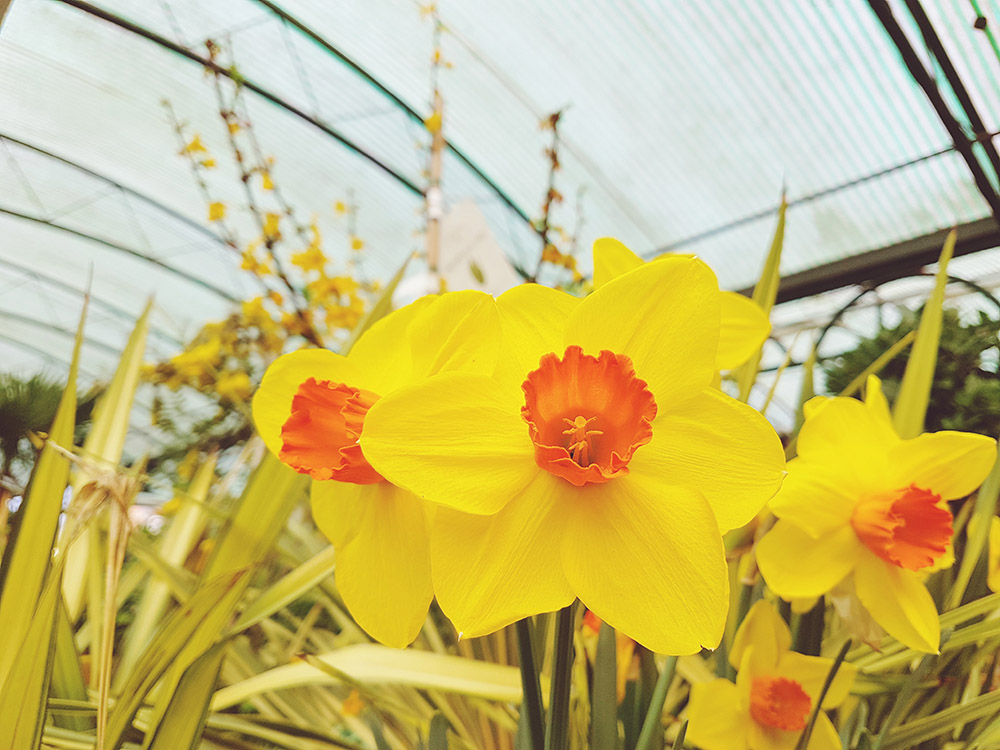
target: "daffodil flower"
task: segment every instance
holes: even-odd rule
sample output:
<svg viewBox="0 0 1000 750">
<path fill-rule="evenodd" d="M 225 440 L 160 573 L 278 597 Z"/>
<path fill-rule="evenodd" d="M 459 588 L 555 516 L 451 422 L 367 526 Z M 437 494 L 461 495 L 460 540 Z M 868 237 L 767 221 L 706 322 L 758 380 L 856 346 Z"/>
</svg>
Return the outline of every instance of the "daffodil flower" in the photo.
<svg viewBox="0 0 1000 750">
<path fill-rule="evenodd" d="M 730 661 L 738 670 L 736 684 L 724 679 L 693 684 L 688 712 L 688 740 L 704 750 L 794 750 L 834 663 L 831 659 L 804 655 L 790 650 L 791 638 L 788 627 L 768 602 L 759 600 L 750 610 L 737 632 L 730 654 Z M 855 666 L 842 662 L 823 700 L 822 710 L 834 709 L 845 700 L 856 676 Z M 841 744 L 838 735 L 827 715 L 820 710 L 806 750 L 840 750 Z"/>
<path fill-rule="evenodd" d="M 996 441 L 984 436 L 952 431 L 923 434 L 905 441 L 896 434 L 879 380 L 873 376 L 868 379 L 865 403 L 851 398 L 815 398 L 806 404 L 805 421 L 798 438 L 798 457 L 788 464 L 789 476 L 769 507 L 781 519 L 757 544 L 757 561 L 768 586 L 782 598 L 811 597 L 829 592 L 851 574 L 858 599 L 883 629 L 906 646 L 925 652 L 937 652 L 940 638 L 938 613 L 922 579 L 948 556 L 953 529 L 951 513 L 945 502 L 967 496 L 983 482 L 996 457 Z"/>
<path fill-rule="evenodd" d="M 719 294 L 721 324 L 716 361 L 716 369 L 721 371 L 735 368 L 750 359 L 763 344 L 771 330 L 770 323 L 766 315 L 753 301 L 738 293 L 721 290 Z M 643 265 L 645 261 L 619 241 L 611 238 L 601 238 L 596 241 L 593 248 L 594 283 L 596 289 L 616 277 Z M 658 259 L 677 257 L 670 254 L 663 254 Z"/>
<path fill-rule="evenodd" d="M 497 299 L 504 336 L 494 377 L 455 372 L 394 392 L 371 407 L 360 443 L 379 474 L 442 506 L 434 515 L 431 550 L 435 592 L 442 610 L 465 636 L 485 635 L 526 616 L 556 610 L 578 598 L 599 617 L 653 651 L 683 654 L 719 644 L 728 604 L 726 567 L 720 533 L 750 521 L 781 483 L 784 461 L 777 435 L 759 413 L 712 388 L 719 324 L 719 292 L 713 272 L 700 260 L 680 256 L 649 264 L 610 281 L 583 300 L 536 284 L 516 287 Z"/>
<path fill-rule="evenodd" d="M 327 350 L 304 350 L 281 356 L 267 371 L 252 403 L 255 423 L 268 448 L 285 463 L 313 478 L 311 497 L 314 520 L 336 549 L 336 583 L 345 603 L 357 623 L 376 639 L 390 646 L 404 647 L 416 637 L 425 619 L 432 596 L 426 506 L 419 498 L 385 480 L 367 461 L 358 442 L 365 430 L 367 412 L 381 397 L 406 384 L 455 369 L 488 375 L 496 364 L 499 320 L 494 300 L 488 295 L 472 291 L 425 297 L 383 318 L 362 335 L 346 357 Z"/>
</svg>

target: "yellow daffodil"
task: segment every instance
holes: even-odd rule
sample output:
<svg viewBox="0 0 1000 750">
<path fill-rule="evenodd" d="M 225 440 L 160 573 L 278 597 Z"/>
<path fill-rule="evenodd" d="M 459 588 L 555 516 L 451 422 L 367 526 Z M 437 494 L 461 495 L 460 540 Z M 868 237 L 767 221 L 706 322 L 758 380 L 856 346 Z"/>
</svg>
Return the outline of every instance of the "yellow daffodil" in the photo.
<svg viewBox="0 0 1000 750">
<path fill-rule="evenodd" d="M 742 295 L 732 292 L 720 291 L 720 314 L 721 322 L 716 364 L 716 370 L 730 370 L 746 362 L 763 344 L 771 330 L 767 316 L 753 301 Z M 601 238 L 596 241 L 593 248 L 594 286 L 598 288 L 611 279 L 643 265 L 645 261 L 619 241 L 611 238 Z M 672 257 L 669 253 L 657 259 Z"/>
<path fill-rule="evenodd" d="M 963 497 L 979 487 L 996 458 L 996 442 L 989 437 L 947 430 L 903 440 L 896 434 L 879 380 L 873 376 L 868 379 L 865 403 L 851 398 L 815 398 L 806 404 L 804 424 L 798 437 L 798 458 L 789 463 L 789 476 L 769 507 L 781 519 L 757 544 L 757 561 L 770 589 L 785 598 L 818 596 L 830 591 L 851 574 L 858 599 L 885 631 L 909 647 L 926 652 L 937 652 L 940 637 L 938 613 L 922 579 L 948 554 L 952 533 L 952 515 L 945 502 Z"/>
<path fill-rule="evenodd" d="M 366 413 L 380 398 L 402 386 L 439 373 L 460 370 L 486 375 L 496 364 L 499 319 L 493 298 L 471 291 L 421 299 L 383 318 L 360 338 L 347 357 L 325 350 L 304 350 L 281 356 L 267 371 L 253 401 L 253 418 L 266 445 L 285 463 L 313 478 L 312 505 L 315 522 L 336 548 L 336 583 L 346 605 L 360 626 L 384 644 L 401 647 L 411 642 L 420 630 L 432 598 L 426 510 L 419 498 L 387 481 L 367 461 L 358 442 L 367 426 Z"/>
<path fill-rule="evenodd" d="M 563 608 L 577 597 L 600 618 L 654 651 L 683 654 L 719 644 L 727 607 L 727 577 L 720 532 L 747 523 L 779 487 L 785 461 L 775 432 L 759 413 L 711 388 L 718 337 L 719 295 L 714 273 L 700 260 L 680 256 L 644 266 L 609 282 L 584 300 L 538 285 L 517 286 L 497 299 L 503 331 L 499 362 L 493 377 L 456 372 L 401 389 L 372 406 L 361 441 L 366 456 L 383 476 L 442 506 L 435 514 L 431 540 L 435 591 L 443 611 L 466 637 L 486 634 L 529 615 Z"/>
<path fill-rule="evenodd" d="M 767 601 L 759 601 L 751 608 L 736 634 L 729 658 L 738 671 L 736 684 L 724 679 L 693 684 L 688 712 L 688 740 L 703 750 L 794 750 L 834 663 L 831 659 L 809 656 L 790 651 L 791 637 L 788 627 Z M 851 664 L 842 663 L 823 700 L 822 710 L 833 709 L 846 699 L 857 672 Z M 821 710 L 809 740 L 808 750 L 839 750 L 841 746 L 837 732 L 827 716 Z"/>
</svg>

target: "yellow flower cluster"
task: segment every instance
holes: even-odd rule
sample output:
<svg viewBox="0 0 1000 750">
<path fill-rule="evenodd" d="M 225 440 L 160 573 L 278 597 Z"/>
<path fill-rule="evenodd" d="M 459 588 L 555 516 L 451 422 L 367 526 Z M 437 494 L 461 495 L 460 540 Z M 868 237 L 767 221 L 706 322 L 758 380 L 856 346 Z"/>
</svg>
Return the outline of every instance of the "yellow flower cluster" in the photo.
<svg viewBox="0 0 1000 750">
<path fill-rule="evenodd" d="M 558 609 L 579 597 L 594 613 L 649 648 L 663 653 L 690 653 L 719 644 L 728 606 L 728 577 L 720 532 L 749 522 L 778 488 L 785 465 L 778 437 L 759 413 L 712 388 L 719 352 L 722 297 L 713 273 L 698 259 L 673 256 L 606 281 L 585 300 L 539 285 L 518 286 L 497 299 L 471 290 L 426 297 L 384 318 L 363 335 L 347 357 L 319 349 L 287 354 L 270 367 L 252 405 L 257 427 L 270 449 L 292 467 L 313 477 L 313 517 L 338 550 L 337 584 L 356 621 L 378 640 L 401 647 L 417 636 L 433 595 L 461 633 L 480 636 L 527 616 Z M 596 252 L 616 252 L 618 244 L 601 243 Z"/>
<path fill-rule="evenodd" d="M 742 604 L 745 616 L 724 651 L 733 680 L 684 675 L 692 685 L 687 707 L 688 739 L 703 750 L 836 750 L 842 743 L 827 711 L 846 703 L 857 667 L 838 660 L 793 651 L 791 630 L 771 602 L 780 596 L 803 612 L 826 594 L 841 613 L 864 611 L 870 619 L 866 634 L 854 633 L 848 613 L 837 624 L 836 641 L 860 638 L 877 646 L 870 627 L 880 627 L 904 646 L 933 654 L 941 644 L 937 609 L 924 583 L 927 574 L 952 563 L 953 516 L 948 505 L 979 487 L 997 458 L 996 443 L 991 438 L 951 431 L 900 439 L 877 377 L 869 377 L 865 397 L 809 400 L 794 459 L 786 466 L 781 442 L 761 413 L 719 391 L 719 374 L 754 358 L 771 329 L 761 309 L 742 296 L 720 291 L 713 272 L 695 257 L 671 255 L 647 264 L 617 240 L 601 239 L 594 246 L 594 291 L 584 299 L 532 283 L 513 288 L 497 298 L 471 290 L 426 296 L 376 322 L 345 356 L 317 348 L 284 355 L 268 369 L 253 399 L 253 419 L 268 448 L 287 465 L 310 477 L 313 518 L 337 550 L 337 587 L 356 622 L 376 640 L 403 648 L 423 627 L 433 598 L 463 638 L 487 635 L 530 616 L 562 609 L 579 599 L 587 609 L 583 647 L 592 659 L 601 620 L 617 630 L 619 694 L 640 645 L 659 653 L 685 655 L 720 646 L 730 608 L 730 577 L 756 560 L 764 582 Z M 1000 586 L 1000 521 L 990 529 L 989 586 Z M 313 280 L 311 290 L 341 297 L 353 290 L 350 279 Z M 738 528 L 745 543 L 739 563 L 728 564 L 722 535 Z M 563 262 L 552 250 L 543 260 Z"/>
</svg>

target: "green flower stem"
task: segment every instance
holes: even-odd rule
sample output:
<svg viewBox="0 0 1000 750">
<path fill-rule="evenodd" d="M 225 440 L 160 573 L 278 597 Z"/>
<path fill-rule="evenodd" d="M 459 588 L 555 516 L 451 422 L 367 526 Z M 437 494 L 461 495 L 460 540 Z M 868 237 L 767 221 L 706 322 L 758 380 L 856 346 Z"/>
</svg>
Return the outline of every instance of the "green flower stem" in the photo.
<svg viewBox="0 0 1000 750">
<path fill-rule="evenodd" d="M 653 740 L 656 735 L 663 732 L 662 721 L 662 713 L 669 687 L 675 672 L 677 661 L 677 656 L 669 656 L 657 680 L 650 705 L 647 713 L 636 745 L 634 750 L 650 750 L 653 746 Z"/>
<path fill-rule="evenodd" d="M 591 750 L 616 750 L 618 743 L 617 692 L 617 660 L 615 631 L 607 622 L 601 622 L 595 658 L 591 704 Z"/>
<path fill-rule="evenodd" d="M 554 658 L 547 729 L 545 739 L 544 750 L 567 750 L 569 733 L 569 705 L 574 649 L 573 637 L 574 613 L 574 605 L 572 604 L 559 611 L 556 625 Z"/>
<path fill-rule="evenodd" d="M 527 750 L 544 750 L 544 725 L 540 683 L 532 646 L 531 625 L 527 618 L 516 622 L 515 626 L 519 655 L 519 662 L 523 692 L 522 711 L 527 718 L 528 735 L 530 743 Z"/>
</svg>

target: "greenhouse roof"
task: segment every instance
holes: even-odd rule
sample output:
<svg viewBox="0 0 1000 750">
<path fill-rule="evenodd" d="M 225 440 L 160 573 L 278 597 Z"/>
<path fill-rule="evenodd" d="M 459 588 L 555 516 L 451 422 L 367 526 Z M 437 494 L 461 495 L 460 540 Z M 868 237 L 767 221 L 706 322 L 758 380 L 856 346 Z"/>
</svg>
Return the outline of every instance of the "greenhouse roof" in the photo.
<svg viewBox="0 0 1000 750">
<path fill-rule="evenodd" d="M 445 102 L 445 207 L 472 200 L 515 267 L 534 268 L 543 246 L 533 225 L 549 185 L 548 134 L 538 123 L 561 110 L 558 187 L 565 200 L 552 215 L 574 238 L 585 273 L 592 239 L 612 234 L 648 258 L 667 250 L 698 253 L 715 268 L 723 286 L 737 290 L 753 285 L 767 251 L 783 189 L 789 205 L 782 271 L 791 278 L 782 295 L 799 298 L 852 282 L 916 269 L 935 258 L 945 228 L 958 225 L 960 253 L 997 246 L 997 159 L 991 143 L 1000 126 L 1000 52 L 976 16 L 1000 21 L 1000 1 L 935 0 L 903 1 L 775 3 L 708 0 L 701 3 L 529 0 L 437 3 L 446 69 L 433 66 L 434 24 L 413 0 L 359 0 L 348 3 L 253 0 L 12 0 L 0 31 L 0 355 L 6 370 L 64 366 L 85 287 L 94 297 L 81 370 L 91 378 L 107 376 L 145 299 L 155 294 L 151 355 L 169 355 L 206 320 L 223 317 L 235 301 L 254 294 L 253 284 L 206 215 L 206 202 L 180 149 L 171 115 L 201 137 L 212 154 L 225 154 L 227 140 L 212 76 L 205 76 L 206 39 L 223 48 L 247 89 L 244 102 L 285 198 L 345 249 L 353 233 L 365 238 L 365 274 L 386 280 L 420 244 L 428 118 L 434 70 Z M 223 163 L 209 188 L 216 200 L 237 205 L 241 186 Z M 347 199 L 357 206 L 356 226 L 347 227 L 331 206 Z M 914 71 L 914 62 L 931 73 L 937 103 Z M 982 273 L 994 273 L 1000 262 L 985 252 Z M 816 310 L 801 306 L 804 321 Z"/>
</svg>

